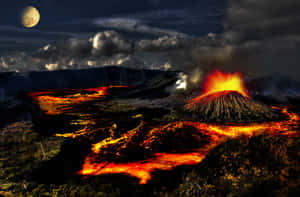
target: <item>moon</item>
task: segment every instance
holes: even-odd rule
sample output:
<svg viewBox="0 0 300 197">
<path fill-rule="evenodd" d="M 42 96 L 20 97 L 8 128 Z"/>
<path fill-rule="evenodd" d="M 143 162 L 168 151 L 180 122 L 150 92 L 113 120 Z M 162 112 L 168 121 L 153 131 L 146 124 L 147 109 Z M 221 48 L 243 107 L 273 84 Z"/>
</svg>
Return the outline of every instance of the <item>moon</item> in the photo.
<svg viewBox="0 0 300 197">
<path fill-rule="evenodd" d="M 23 10 L 21 18 L 23 26 L 27 28 L 31 28 L 35 26 L 39 23 L 40 19 L 40 14 L 38 10 L 37 8 L 36 10 L 36 8 L 32 6 L 29 6 L 27 7 Z"/>
</svg>

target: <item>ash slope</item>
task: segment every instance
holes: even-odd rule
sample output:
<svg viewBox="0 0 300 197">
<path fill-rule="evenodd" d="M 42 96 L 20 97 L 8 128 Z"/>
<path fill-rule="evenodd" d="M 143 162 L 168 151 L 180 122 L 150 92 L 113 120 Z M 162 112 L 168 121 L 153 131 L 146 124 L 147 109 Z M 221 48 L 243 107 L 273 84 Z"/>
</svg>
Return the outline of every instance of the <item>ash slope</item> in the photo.
<svg viewBox="0 0 300 197">
<path fill-rule="evenodd" d="M 268 106 L 261 103 L 258 103 L 250 98 L 246 98 L 241 94 L 235 91 L 224 91 L 210 94 L 198 99 L 197 98 L 186 105 L 187 110 L 199 119 L 203 121 L 216 122 L 256 122 L 271 121 L 279 118 L 278 114 Z"/>
</svg>

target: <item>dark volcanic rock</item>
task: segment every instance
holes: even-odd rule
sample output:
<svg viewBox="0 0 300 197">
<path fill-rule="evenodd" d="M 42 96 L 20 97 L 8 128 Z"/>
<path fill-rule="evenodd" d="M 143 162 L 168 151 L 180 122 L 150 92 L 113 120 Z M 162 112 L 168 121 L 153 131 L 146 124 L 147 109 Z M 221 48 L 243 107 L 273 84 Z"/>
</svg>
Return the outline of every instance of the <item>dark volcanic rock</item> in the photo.
<svg viewBox="0 0 300 197">
<path fill-rule="evenodd" d="M 0 178 L 0 190 L 7 190 L 11 191 L 14 190 L 18 191 L 22 190 L 26 190 L 29 183 L 26 180 L 29 173 L 34 169 L 46 162 L 50 160 L 60 152 L 60 149 L 64 139 L 55 137 L 43 138 L 38 133 L 34 132 L 32 122 L 28 121 L 20 121 L 11 124 L 1 129 L 0 130 L 0 165 L 1 169 Z"/>
<path fill-rule="evenodd" d="M 208 95 L 195 100 L 190 103 L 186 105 L 187 110 L 191 112 L 198 118 L 203 121 L 220 122 L 247 122 L 268 121 L 273 120 L 278 118 L 276 112 L 269 107 L 263 104 L 256 102 L 250 98 L 246 98 L 241 94 L 237 92 L 233 91 L 226 91 L 222 92 L 219 92 Z"/>
<path fill-rule="evenodd" d="M 144 142 L 143 141 L 143 146 L 150 150 L 154 152 L 180 153 L 189 152 L 193 149 L 196 149 L 205 145 L 209 144 L 212 139 L 212 137 L 204 132 L 202 133 L 198 131 L 195 127 L 186 125 L 182 123 L 178 122 L 177 124 L 168 125 L 162 129 L 158 129 L 151 132 L 147 135 Z"/>
<path fill-rule="evenodd" d="M 74 70 L 63 70 L 48 72 L 42 72 L 8 73 L 4 73 L 0 74 L 0 88 L 2 88 L 7 96 L 15 96 L 18 92 L 27 91 L 31 91 L 45 89 L 79 88 L 88 88 L 111 85 L 124 85 L 137 86 L 142 84 L 146 84 L 150 81 L 154 79 L 160 78 L 161 80 L 172 79 L 176 81 L 178 77 L 178 72 L 151 70 L 130 69 L 113 66 L 109 67 L 92 69 Z"/>
<path fill-rule="evenodd" d="M 299 139 L 290 139 L 283 137 L 263 135 L 252 138 L 230 141 L 220 145 L 216 148 L 195 168 L 191 171 L 185 174 L 182 178 L 182 183 L 173 195 L 176 196 L 267 196 L 299 196 L 299 168 L 299 154 L 297 155 L 300 143 Z"/>
</svg>

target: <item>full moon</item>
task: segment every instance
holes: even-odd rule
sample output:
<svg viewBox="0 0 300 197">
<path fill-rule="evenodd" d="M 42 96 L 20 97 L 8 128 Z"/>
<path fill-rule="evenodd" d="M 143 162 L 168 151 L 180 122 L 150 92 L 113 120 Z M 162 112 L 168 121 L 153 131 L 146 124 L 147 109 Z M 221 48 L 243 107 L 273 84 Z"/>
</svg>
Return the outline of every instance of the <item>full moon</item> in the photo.
<svg viewBox="0 0 300 197">
<path fill-rule="evenodd" d="M 38 10 L 35 7 L 29 6 L 27 7 L 23 10 L 23 12 L 21 18 L 23 26 L 27 28 L 31 28 L 35 26 L 39 23 L 40 19 L 40 14 Z"/>
</svg>

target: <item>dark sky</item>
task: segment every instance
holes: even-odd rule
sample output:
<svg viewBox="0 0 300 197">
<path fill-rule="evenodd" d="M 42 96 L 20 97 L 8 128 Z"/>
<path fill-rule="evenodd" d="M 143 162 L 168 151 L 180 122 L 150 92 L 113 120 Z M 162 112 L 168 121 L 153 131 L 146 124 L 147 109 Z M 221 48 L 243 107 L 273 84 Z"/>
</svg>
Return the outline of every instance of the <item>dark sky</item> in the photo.
<svg viewBox="0 0 300 197">
<path fill-rule="evenodd" d="M 210 7 L 218 7 L 222 8 L 223 5 L 222 0 L 213 0 L 209 1 L 205 0 L 190 0 L 186 1 L 180 0 L 6 0 L 1 2 L 0 13 L 0 25 L 20 25 L 20 14 L 26 6 L 32 5 L 38 8 L 41 13 L 41 21 L 40 26 L 51 24 L 50 25 L 60 22 L 75 19 L 103 17 L 110 17 L 116 15 L 123 15 L 161 9 L 182 9 L 186 8 L 195 9 L 210 9 Z"/>
<path fill-rule="evenodd" d="M 252 61 L 244 64 L 251 68 L 255 66 L 269 71 L 273 69 L 281 71 L 282 65 L 289 69 L 282 69 L 287 72 L 300 71 L 298 63 L 300 61 L 297 53 L 300 48 L 300 0 L 294 0 L 172 0 L 2 0 L 0 8 L 0 51 L 29 49 L 39 47 L 57 40 L 75 36 L 90 37 L 97 32 L 120 26 L 123 32 L 136 27 L 135 23 L 143 30 L 147 30 L 148 34 L 160 32 L 178 32 L 186 35 L 201 36 L 210 33 L 220 33 L 225 32 L 226 37 L 241 44 L 231 50 L 240 53 Z M 20 23 L 20 15 L 25 7 L 31 5 L 37 7 L 41 14 L 40 24 L 32 29 L 23 28 Z"/>
<path fill-rule="evenodd" d="M 168 30 L 194 36 L 204 35 L 211 32 L 216 33 L 223 31 L 223 17 L 226 0 L 190 0 L 186 1 L 182 0 L 2 0 L 0 8 L 0 50 L 18 49 L 22 49 L 25 45 L 27 49 L 31 45 L 34 47 L 39 47 L 47 43 L 62 39 L 69 37 L 89 37 L 97 32 L 101 31 L 114 29 L 114 27 L 101 26 L 101 22 L 113 19 L 121 19 L 121 29 L 130 33 L 134 32 L 134 37 L 139 36 L 135 32 L 127 29 L 128 25 L 133 25 L 137 21 L 142 28 L 149 30 L 148 35 L 158 36 L 154 33 L 153 35 L 152 29 L 161 30 Z M 24 28 L 21 24 L 20 16 L 23 10 L 26 6 L 34 6 L 40 11 L 41 19 L 38 25 L 31 29 Z M 116 22 L 110 25 L 115 26 Z"/>
</svg>

